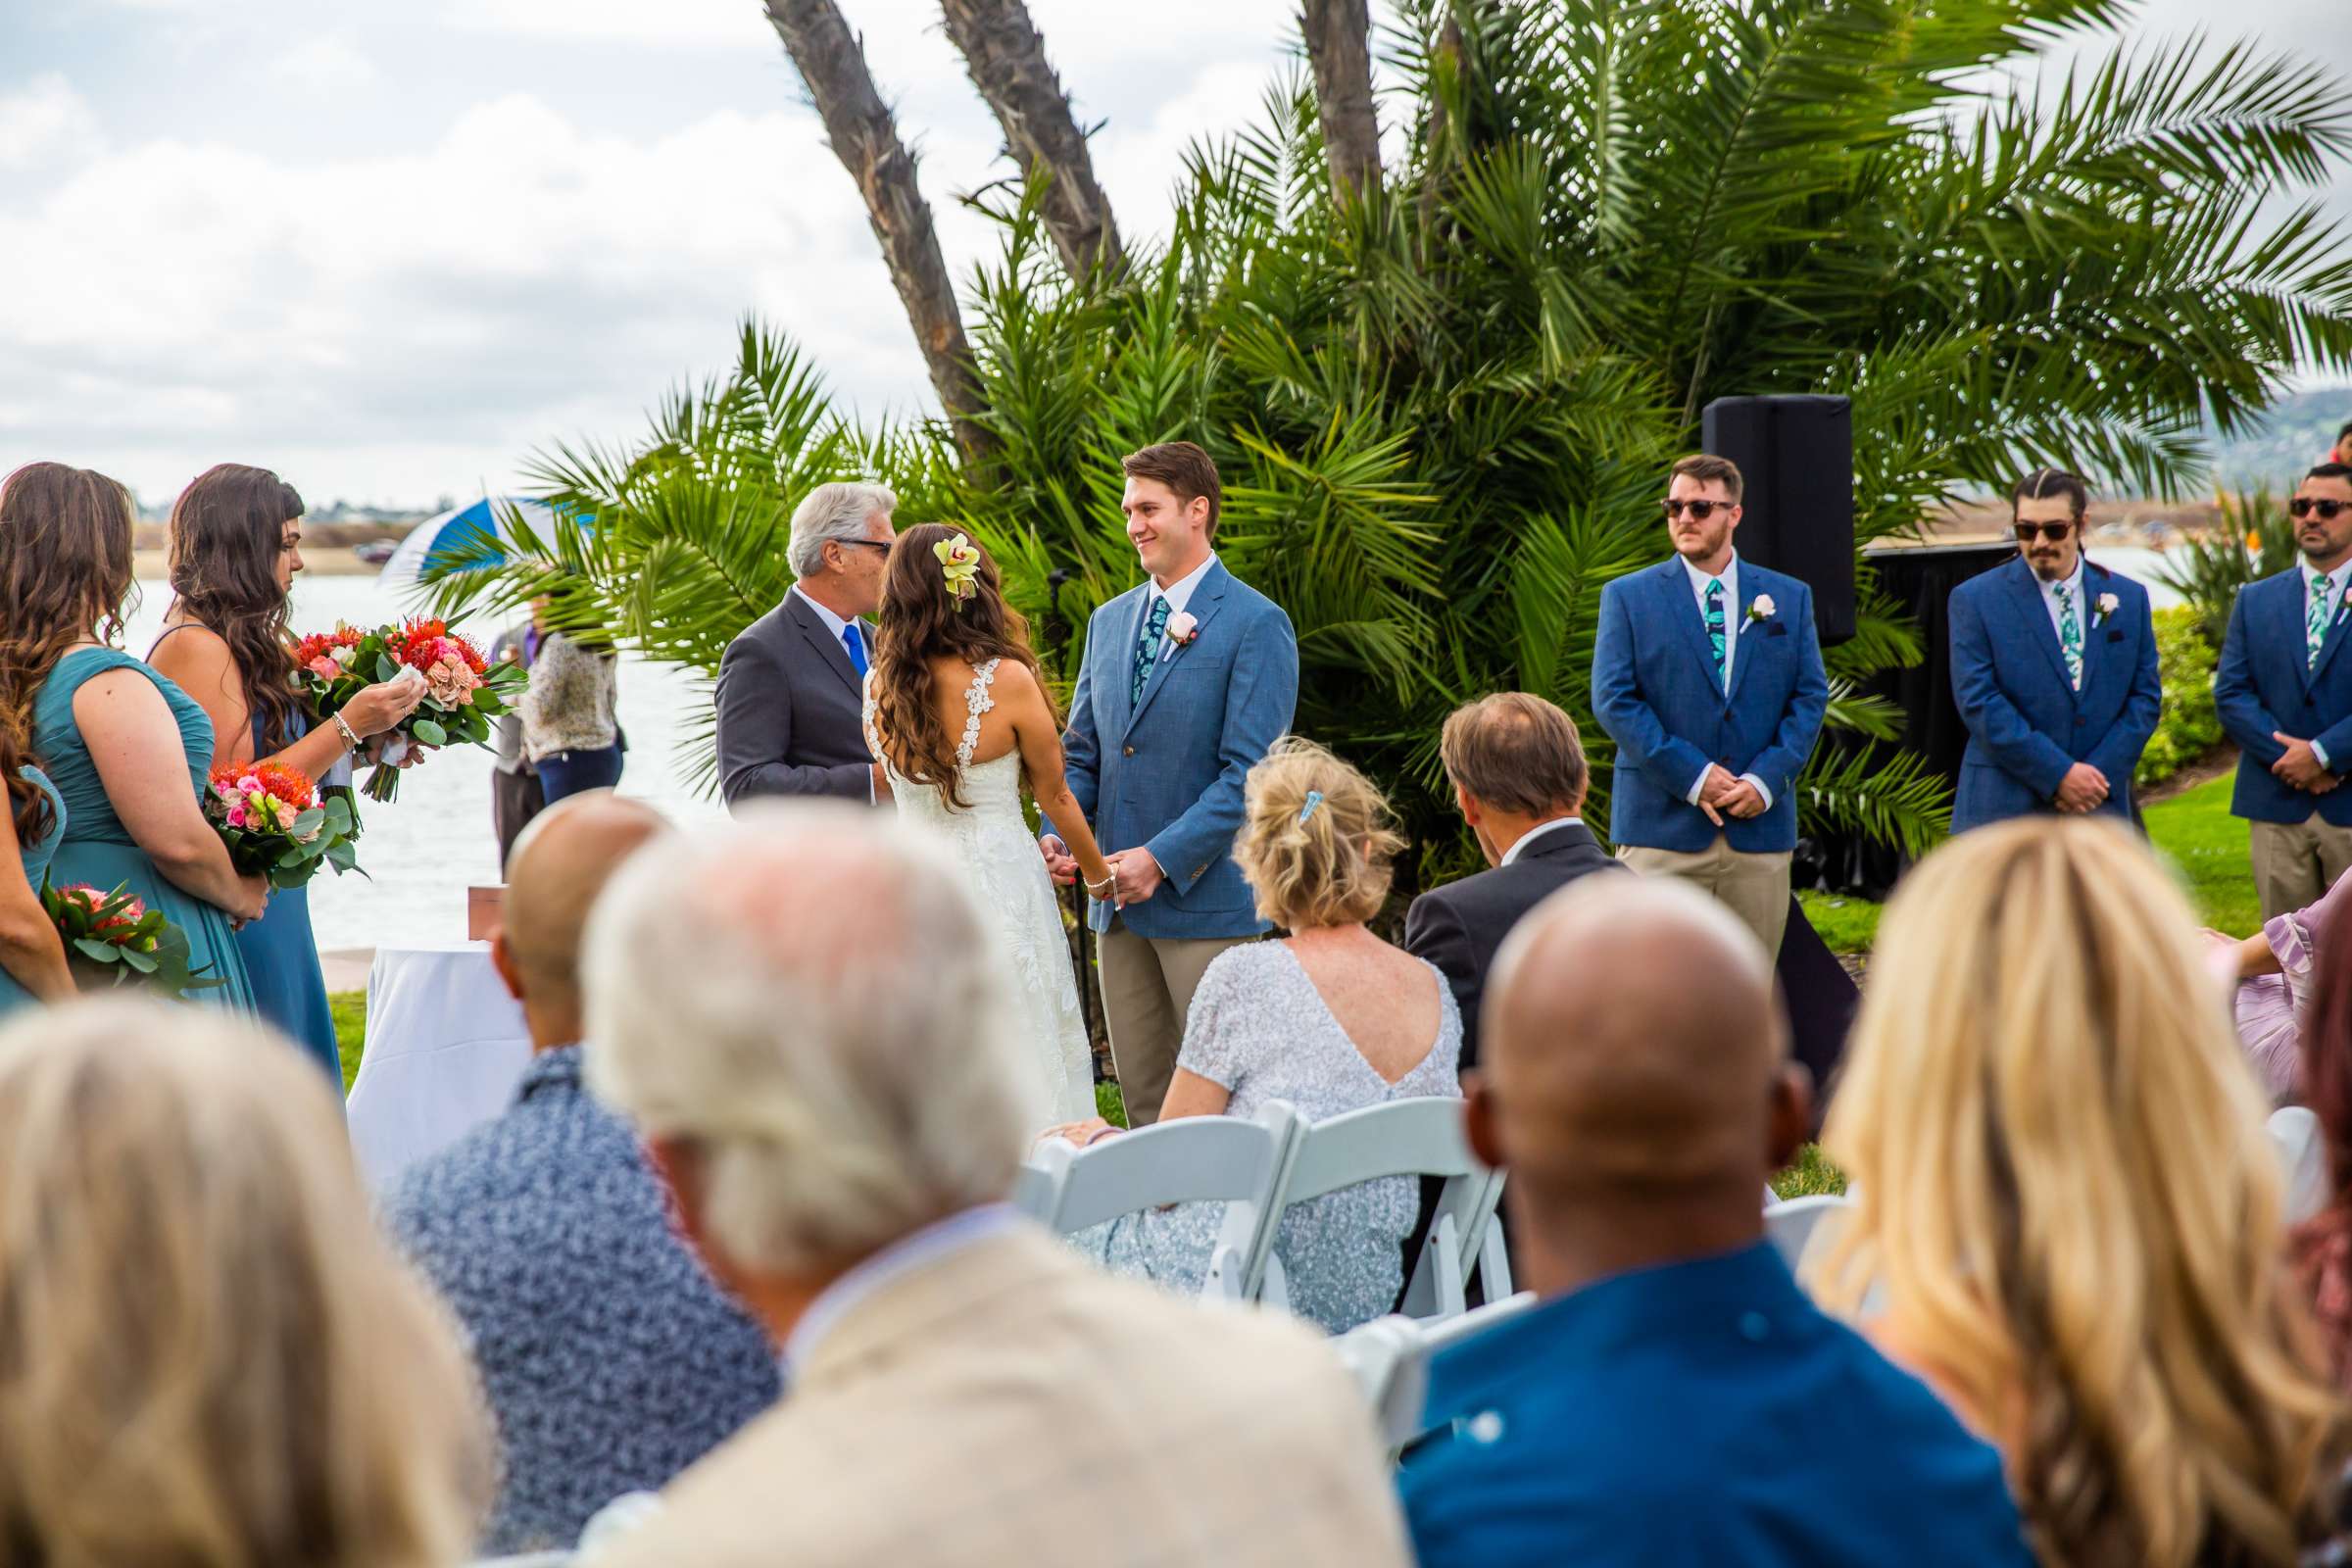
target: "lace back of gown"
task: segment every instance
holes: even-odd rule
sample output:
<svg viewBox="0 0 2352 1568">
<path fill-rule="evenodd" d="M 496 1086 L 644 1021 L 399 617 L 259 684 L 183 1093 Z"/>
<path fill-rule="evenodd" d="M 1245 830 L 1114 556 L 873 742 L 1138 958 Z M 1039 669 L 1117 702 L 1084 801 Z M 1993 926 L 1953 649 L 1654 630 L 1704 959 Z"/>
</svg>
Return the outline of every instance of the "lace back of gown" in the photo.
<svg viewBox="0 0 2352 1568">
<path fill-rule="evenodd" d="M 1001 662 L 993 659 L 976 667 L 964 695 L 966 721 L 956 754 L 958 808 L 949 804 L 933 786 L 905 779 L 883 746 L 870 675 L 865 689 L 863 718 L 868 746 L 885 770 L 900 818 L 946 836 L 990 925 L 999 934 L 1024 1027 L 1023 1057 L 1033 1068 L 1038 1125 L 1095 1115 L 1091 1048 L 1079 1005 L 1061 908 L 1021 804 L 1022 765 L 1017 749 L 984 762 L 973 762 L 984 715 L 996 707 L 992 691 Z"/>
</svg>

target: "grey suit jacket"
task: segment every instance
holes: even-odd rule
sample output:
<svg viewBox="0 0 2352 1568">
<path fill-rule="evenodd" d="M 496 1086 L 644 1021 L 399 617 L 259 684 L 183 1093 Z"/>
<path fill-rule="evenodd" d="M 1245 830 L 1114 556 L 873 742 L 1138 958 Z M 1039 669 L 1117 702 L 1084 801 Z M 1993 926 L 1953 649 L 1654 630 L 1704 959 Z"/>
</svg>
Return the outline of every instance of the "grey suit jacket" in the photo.
<svg viewBox="0 0 2352 1568">
<path fill-rule="evenodd" d="M 739 634 L 723 656 L 716 687 L 716 745 L 721 791 L 729 807 L 762 796 L 832 797 L 870 803 L 872 758 L 863 734 L 861 682 L 846 649 L 829 632 L 814 609 L 797 594 L 788 594 L 783 603 Z"/>
</svg>

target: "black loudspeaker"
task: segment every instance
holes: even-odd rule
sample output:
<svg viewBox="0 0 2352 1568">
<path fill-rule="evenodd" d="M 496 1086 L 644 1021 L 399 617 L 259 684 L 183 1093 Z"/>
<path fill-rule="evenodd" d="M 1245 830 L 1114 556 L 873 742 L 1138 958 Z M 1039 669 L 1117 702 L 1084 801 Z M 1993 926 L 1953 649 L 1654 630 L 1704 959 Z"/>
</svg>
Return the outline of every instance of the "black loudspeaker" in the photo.
<svg viewBox="0 0 2352 1568">
<path fill-rule="evenodd" d="M 1744 478 L 1743 513 L 1736 542 L 1740 557 L 1805 581 L 1813 591 L 1818 635 L 1825 646 L 1852 638 L 1856 612 L 1852 418 L 1849 400 L 1842 396 L 1778 395 L 1717 399 L 1705 407 L 1701 422 L 1704 450 L 1737 463 Z"/>
</svg>

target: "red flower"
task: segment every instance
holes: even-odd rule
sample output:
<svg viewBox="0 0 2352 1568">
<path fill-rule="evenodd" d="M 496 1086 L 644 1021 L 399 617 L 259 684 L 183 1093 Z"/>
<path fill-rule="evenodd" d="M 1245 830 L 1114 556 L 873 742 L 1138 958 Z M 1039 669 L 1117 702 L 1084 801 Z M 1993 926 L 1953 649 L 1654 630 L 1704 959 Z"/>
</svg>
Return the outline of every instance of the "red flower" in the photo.
<svg viewBox="0 0 2352 1568">
<path fill-rule="evenodd" d="M 318 805 L 317 788 L 313 781 L 299 769 L 273 762 L 244 763 L 218 764 L 211 772 L 210 779 L 215 788 L 235 793 L 245 779 L 252 778 L 264 792 L 294 807 L 298 811 L 312 808 Z"/>
</svg>

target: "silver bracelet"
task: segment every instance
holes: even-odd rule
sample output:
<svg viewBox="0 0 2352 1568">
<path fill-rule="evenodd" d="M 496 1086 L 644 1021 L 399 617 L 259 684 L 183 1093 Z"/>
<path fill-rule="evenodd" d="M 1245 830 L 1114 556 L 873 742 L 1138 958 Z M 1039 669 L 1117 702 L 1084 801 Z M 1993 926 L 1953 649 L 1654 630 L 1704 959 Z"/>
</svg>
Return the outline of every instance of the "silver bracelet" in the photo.
<svg viewBox="0 0 2352 1568">
<path fill-rule="evenodd" d="M 348 750 L 355 753 L 361 749 L 362 741 L 339 710 L 331 715 L 333 722 L 344 738 Z"/>
</svg>

